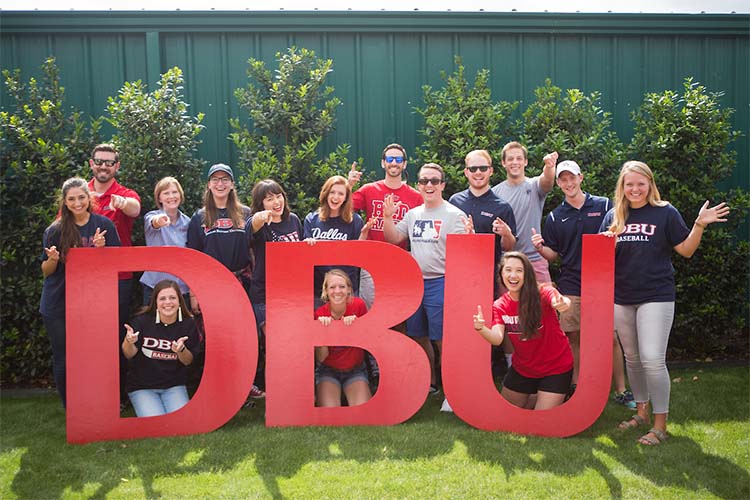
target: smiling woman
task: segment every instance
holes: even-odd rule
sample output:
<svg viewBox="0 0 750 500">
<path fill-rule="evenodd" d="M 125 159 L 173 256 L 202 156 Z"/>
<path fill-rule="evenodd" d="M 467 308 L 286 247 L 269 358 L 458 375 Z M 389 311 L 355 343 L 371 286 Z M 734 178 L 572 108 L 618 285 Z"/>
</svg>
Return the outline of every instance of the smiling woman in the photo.
<svg viewBox="0 0 750 500">
<path fill-rule="evenodd" d="M 163 280 L 156 284 L 148 305 L 143 309 L 142 313 L 131 320 L 132 326 L 125 323 L 126 335 L 121 347 L 125 358 L 132 360 L 127 378 L 127 392 L 138 417 L 162 415 L 179 409 L 189 401 L 186 385 L 187 379 L 187 366 L 191 364 L 201 347 L 196 326 L 184 300 L 178 284 L 170 280 Z"/>
<path fill-rule="evenodd" d="M 113 223 L 105 217 L 92 213 L 92 199 L 87 182 L 83 179 L 75 177 L 65 181 L 62 187 L 59 216 L 46 230 L 43 239 L 42 270 L 44 281 L 39 310 L 41 314 L 49 337 L 53 355 L 53 370 L 56 386 L 64 407 L 66 403 L 66 335 L 65 300 L 65 260 L 70 249 L 77 247 L 89 247 L 120 246 L 120 241 Z"/>
</svg>

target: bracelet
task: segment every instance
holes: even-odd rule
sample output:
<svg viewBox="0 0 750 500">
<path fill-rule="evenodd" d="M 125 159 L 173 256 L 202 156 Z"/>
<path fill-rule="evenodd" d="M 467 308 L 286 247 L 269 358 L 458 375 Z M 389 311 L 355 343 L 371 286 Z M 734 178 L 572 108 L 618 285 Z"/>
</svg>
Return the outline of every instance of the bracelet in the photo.
<svg viewBox="0 0 750 500">
<path fill-rule="evenodd" d="M 483 330 L 484 328 L 484 326 L 480 328 L 476 328 L 475 326 L 475 331 L 477 331 L 478 332 Z"/>
<path fill-rule="evenodd" d="M 707 225 L 705 224 L 700 223 L 698 218 L 696 218 L 695 222 L 694 220 L 694 225 L 695 225 L 703 229 L 705 229 Z"/>
<path fill-rule="evenodd" d="M 184 344 L 183 345 L 182 349 L 181 349 L 177 352 L 182 353 L 184 350 L 185 352 L 186 346 Z"/>
</svg>

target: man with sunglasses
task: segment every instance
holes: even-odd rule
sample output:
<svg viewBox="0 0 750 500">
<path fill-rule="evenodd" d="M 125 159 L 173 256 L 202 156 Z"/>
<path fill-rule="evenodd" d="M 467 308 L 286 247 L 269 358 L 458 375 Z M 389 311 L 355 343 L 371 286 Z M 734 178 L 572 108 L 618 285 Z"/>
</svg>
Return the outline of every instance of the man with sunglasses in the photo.
<svg viewBox="0 0 750 500">
<path fill-rule="evenodd" d="M 437 383 L 436 356 L 431 342 L 437 346 L 439 355 L 442 345 L 445 270 L 447 234 L 473 233 L 472 221 L 463 211 L 444 200 L 445 176 L 442 167 L 434 163 L 426 163 L 420 170 L 418 176 L 418 189 L 424 201 L 423 205 L 410 209 L 401 221 L 395 222 L 395 214 L 399 208 L 399 204 L 391 194 L 385 196 L 383 215 L 384 220 L 383 229 L 386 241 L 395 244 L 401 244 L 409 240 L 412 255 L 421 269 L 424 282 L 424 292 L 421 304 L 417 310 L 406 322 L 407 334 L 420 344 L 427 354 L 431 368 L 431 381 L 430 394 L 438 393 Z"/>
<path fill-rule="evenodd" d="M 390 195 L 398 207 L 393 215 L 394 222 L 401 221 L 409 209 L 422 205 L 423 201 L 420 193 L 403 181 L 402 177 L 407 165 L 407 156 L 404 147 L 399 144 L 393 143 L 386 146 L 382 153 L 381 166 L 384 171 L 384 179 L 379 181 L 365 184 L 352 193 L 353 210 L 364 210 L 368 221 L 373 220 L 367 239 L 377 241 L 386 241 L 383 230 L 384 220 L 383 213 L 385 196 Z M 359 290 L 360 296 L 370 309 L 374 300 L 374 287 L 371 276 L 363 269 L 361 273 Z M 361 177 L 362 173 L 356 169 L 354 162 L 348 176 L 348 184 L 352 190 Z M 406 239 L 400 246 L 406 250 L 407 246 Z"/>
<path fill-rule="evenodd" d="M 121 242 L 121 246 L 132 246 L 132 230 L 134 221 L 140 214 L 141 208 L 140 197 L 136 192 L 121 185 L 114 178 L 120 167 L 119 155 L 112 144 L 99 144 L 93 149 L 89 164 L 92 171 L 93 177 L 88 183 L 89 189 L 96 202 L 92 208 L 95 213 L 102 215 L 113 221 Z M 129 309 L 133 287 L 133 272 L 121 272 L 118 276 L 119 280 L 118 287 L 118 312 L 120 331 L 119 346 L 125 337 L 125 330 L 124 325 L 129 319 Z M 125 379 L 127 368 L 127 360 L 120 354 L 120 374 L 121 408 L 129 402 L 125 388 Z"/>
<path fill-rule="evenodd" d="M 495 298 L 499 297 L 499 292 L 497 276 L 498 266 L 503 252 L 512 250 L 516 243 L 516 222 L 512 207 L 490 189 L 490 180 L 493 173 L 492 158 L 487 150 L 473 150 L 466 155 L 464 174 L 468 181 L 469 188 L 450 197 L 449 202 L 468 214 L 472 219 L 474 229 L 476 233 L 485 234 L 495 234 L 495 255 L 493 281 L 495 288 Z"/>
</svg>

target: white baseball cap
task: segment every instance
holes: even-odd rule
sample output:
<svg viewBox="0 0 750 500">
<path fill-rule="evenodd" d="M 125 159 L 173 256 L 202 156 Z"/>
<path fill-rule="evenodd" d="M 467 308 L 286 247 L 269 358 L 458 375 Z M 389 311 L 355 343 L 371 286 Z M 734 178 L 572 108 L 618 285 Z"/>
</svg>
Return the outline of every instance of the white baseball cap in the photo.
<svg viewBox="0 0 750 500">
<path fill-rule="evenodd" d="M 561 173 L 567 171 L 575 175 L 581 175 L 581 170 L 579 166 L 575 161 L 570 160 L 566 160 L 559 163 L 556 168 L 556 177 L 559 177 Z"/>
</svg>

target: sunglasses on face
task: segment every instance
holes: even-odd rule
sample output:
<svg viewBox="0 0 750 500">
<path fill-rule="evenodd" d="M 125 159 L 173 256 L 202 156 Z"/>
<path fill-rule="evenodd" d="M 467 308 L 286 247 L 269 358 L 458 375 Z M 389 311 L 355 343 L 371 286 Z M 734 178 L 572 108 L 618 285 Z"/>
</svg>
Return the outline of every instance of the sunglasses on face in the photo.
<svg viewBox="0 0 750 500">
<path fill-rule="evenodd" d="M 104 164 L 109 167 L 110 167 L 114 166 L 117 162 L 117 160 L 107 160 L 99 158 L 94 158 L 93 161 L 95 165 L 100 166 Z"/>
<path fill-rule="evenodd" d="M 466 168 L 472 173 L 474 173 L 478 170 L 482 172 L 487 172 L 490 167 L 486 165 L 481 165 L 483 166 L 471 166 Z"/>
<path fill-rule="evenodd" d="M 404 157 L 402 156 L 385 156 L 384 159 L 386 163 L 391 163 L 396 162 L 394 163 L 400 164 L 404 162 Z"/>
<path fill-rule="evenodd" d="M 229 177 L 213 177 L 209 180 L 211 184 L 217 184 L 221 183 L 224 184 L 228 184 L 232 182 L 232 179 Z"/>
<path fill-rule="evenodd" d="M 443 180 L 439 178 L 421 178 L 416 182 L 421 185 L 426 185 L 431 184 L 435 186 L 440 185 L 443 181 Z"/>
</svg>

